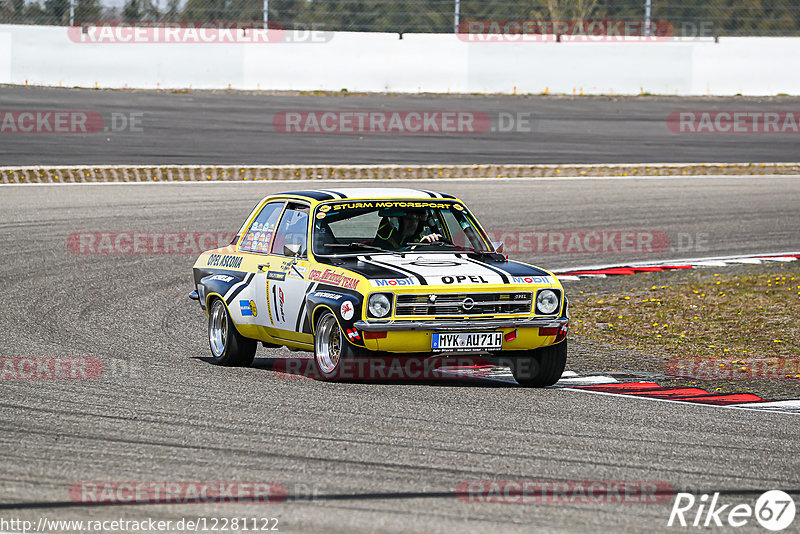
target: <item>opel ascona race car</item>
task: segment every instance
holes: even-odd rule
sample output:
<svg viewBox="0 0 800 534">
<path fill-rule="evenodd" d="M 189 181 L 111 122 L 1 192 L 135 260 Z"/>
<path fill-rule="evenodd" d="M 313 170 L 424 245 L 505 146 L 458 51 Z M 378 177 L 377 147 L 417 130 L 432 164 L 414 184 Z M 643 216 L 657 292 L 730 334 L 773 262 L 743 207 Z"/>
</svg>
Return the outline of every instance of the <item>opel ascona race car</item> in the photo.
<svg viewBox="0 0 800 534">
<path fill-rule="evenodd" d="M 195 290 L 190 294 L 208 315 L 208 335 L 214 364 L 245 367 L 253 362 L 258 341 L 265 346 L 313 351 L 316 370 L 322 379 L 336 379 L 346 361 L 356 358 L 426 356 L 456 353 L 481 354 L 502 360 L 521 385 L 539 387 L 555 384 L 564 370 L 567 353 L 568 302 L 560 283 L 551 272 L 506 258 L 501 243 L 492 243 L 463 201 L 449 195 L 418 189 L 364 189 L 297 191 L 265 197 L 248 216 L 230 246 L 202 253 L 193 267 Z"/>
</svg>

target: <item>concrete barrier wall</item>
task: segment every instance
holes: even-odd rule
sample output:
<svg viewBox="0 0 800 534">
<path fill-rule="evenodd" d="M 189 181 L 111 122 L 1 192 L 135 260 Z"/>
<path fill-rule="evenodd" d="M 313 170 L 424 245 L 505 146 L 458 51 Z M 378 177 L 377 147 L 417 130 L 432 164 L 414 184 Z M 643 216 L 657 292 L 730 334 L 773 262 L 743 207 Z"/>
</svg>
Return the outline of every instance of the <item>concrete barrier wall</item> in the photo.
<svg viewBox="0 0 800 534">
<path fill-rule="evenodd" d="M 8 84 L 116 88 L 164 88 L 298 90 L 404 92 L 622 94 L 717 95 L 751 95 L 800 94 L 800 72 L 792 60 L 800 55 L 800 38 L 726 38 L 676 42 L 618 43 L 525 43 L 467 42 L 449 34 L 391 34 L 339 32 L 315 38 L 287 32 L 284 42 L 255 44 L 249 43 L 124 43 L 104 44 L 79 42 L 62 27 L 0 25 L 0 83 Z"/>
</svg>

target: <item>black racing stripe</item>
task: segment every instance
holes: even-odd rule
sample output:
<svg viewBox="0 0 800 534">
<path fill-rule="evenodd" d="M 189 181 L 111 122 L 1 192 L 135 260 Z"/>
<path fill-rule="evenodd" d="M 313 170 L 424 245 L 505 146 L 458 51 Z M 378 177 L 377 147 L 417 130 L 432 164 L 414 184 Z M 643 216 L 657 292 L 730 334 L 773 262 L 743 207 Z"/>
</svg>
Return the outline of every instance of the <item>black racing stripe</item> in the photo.
<svg viewBox="0 0 800 534">
<path fill-rule="evenodd" d="M 510 280 L 505 272 L 497 268 L 486 263 L 475 260 L 471 258 L 464 258 L 469 262 L 474 264 L 479 265 L 493 271 L 501 276 L 504 283 L 509 283 Z"/>
<path fill-rule="evenodd" d="M 394 269 L 390 267 L 386 267 L 372 263 L 364 254 L 355 258 L 347 258 L 341 263 L 335 266 L 349 270 L 361 275 L 370 280 L 377 279 L 386 279 L 403 277 L 406 273 Z"/>
<path fill-rule="evenodd" d="M 335 198 L 340 199 L 345 199 L 348 197 L 347 196 L 337 191 L 333 190 L 319 190 L 330 194 L 331 195 Z"/>
<path fill-rule="evenodd" d="M 357 291 L 343 288 L 335 285 L 327 284 L 323 282 L 318 284 L 315 291 L 323 291 L 337 293 L 344 295 L 352 296 L 358 298 L 362 297 L 363 295 Z"/>
<path fill-rule="evenodd" d="M 548 273 L 538 268 L 518 262 L 509 260 L 503 263 L 502 266 L 495 266 L 512 276 L 548 276 Z"/>
<path fill-rule="evenodd" d="M 230 305 L 239 293 L 247 287 L 252 279 L 254 278 L 255 274 L 253 273 L 248 273 L 243 282 L 231 295 L 226 301 L 227 304 Z"/>
<path fill-rule="evenodd" d="M 301 196 L 309 198 L 320 201 L 327 200 L 331 200 L 336 198 L 335 196 L 327 192 L 323 192 L 322 190 L 301 190 L 299 191 L 293 191 L 285 193 L 291 195 Z"/>
<path fill-rule="evenodd" d="M 443 198 L 453 199 L 456 198 L 452 195 L 444 193 L 439 193 L 442 197 Z"/>
<path fill-rule="evenodd" d="M 299 311 L 295 327 L 295 332 L 300 332 L 301 320 L 307 307 L 307 297 L 310 292 L 319 284 L 313 283 L 308 285 L 307 289 L 306 287 L 305 295 L 302 301 L 300 310 Z"/>
<path fill-rule="evenodd" d="M 376 264 L 387 267 L 387 268 L 394 269 L 415 278 L 419 280 L 421 285 L 429 285 L 426 280 L 423 276 L 408 269 L 403 268 L 392 264 L 388 264 L 374 259 L 370 259 L 369 261 Z"/>
<path fill-rule="evenodd" d="M 432 198 L 437 198 L 436 194 L 433 193 L 433 192 L 426 190 L 419 189 L 417 190 L 421 192 L 427 194 Z"/>
</svg>

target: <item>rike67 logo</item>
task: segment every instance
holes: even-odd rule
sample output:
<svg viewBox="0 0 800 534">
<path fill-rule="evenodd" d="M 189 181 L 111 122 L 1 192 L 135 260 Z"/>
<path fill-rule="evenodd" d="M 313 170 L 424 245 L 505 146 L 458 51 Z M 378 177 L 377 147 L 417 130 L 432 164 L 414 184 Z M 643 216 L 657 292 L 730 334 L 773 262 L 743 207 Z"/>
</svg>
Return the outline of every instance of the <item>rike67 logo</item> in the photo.
<svg viewBox="0 0 800 534">
<path fill-rule="evenodd" d="M 677 493 L 671 512 L 666 526 L 699 527 L 742 527 L 751 523 L 754 518 L 760 526 L 771 531 L 782 531 L 791 525 L 795 517 L 796 510 L 795 503 L 790 495 L 780 490 L 770 490 L 759 496 L 754 506 L 744 503 L 720 503 L 720 493 L 716 491 L 713 495 L 703 494 L 697 499 L 692 493 Z"/>
</svg>

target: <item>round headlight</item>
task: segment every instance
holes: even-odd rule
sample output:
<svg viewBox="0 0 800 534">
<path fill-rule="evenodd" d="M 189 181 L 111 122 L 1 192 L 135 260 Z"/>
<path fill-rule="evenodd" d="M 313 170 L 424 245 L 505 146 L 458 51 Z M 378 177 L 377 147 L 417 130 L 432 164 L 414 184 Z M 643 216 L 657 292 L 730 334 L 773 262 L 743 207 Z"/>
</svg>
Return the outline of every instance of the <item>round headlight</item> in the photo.
<svg viewBox="0 0 800 534">
<path fill-rule="evenodd" d="M 385 294 L 374 294 L 369 297 L 368 304 L 368 310 L 373 317 L 380 318 L 387 316 L 391 309 L 391 303 Z"/>
<path fill-rule="evenodd" d="M 537 310 L 541 313 L 547 315 L 554 313 L 558 309 L 559 301 L 557 294 L 553 290 L 546 289 L 539 292 L 537 296 L 536 305 Z"/>
</svg>

